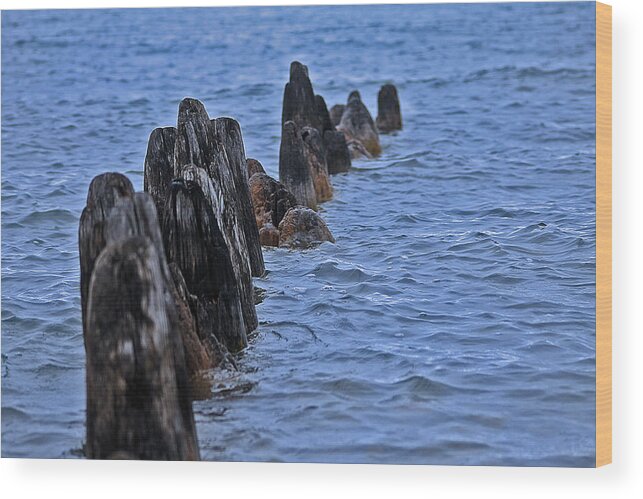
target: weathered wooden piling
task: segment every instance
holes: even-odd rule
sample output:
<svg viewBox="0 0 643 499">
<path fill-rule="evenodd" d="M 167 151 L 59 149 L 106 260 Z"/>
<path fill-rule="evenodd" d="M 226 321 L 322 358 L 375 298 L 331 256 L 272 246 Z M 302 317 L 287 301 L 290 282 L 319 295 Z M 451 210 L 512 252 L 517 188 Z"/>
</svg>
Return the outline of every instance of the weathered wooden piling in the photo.
<svg viewBox="0 0 643 499">
<path fill-rule="evenodd" d="M 231 177 L 223 176 L 227 179 L 232 178 L 231 191 L 237 204 L 237 219 L 245 236 L 247 249 L 250 259 L 251 275 L 259 277 L 265 273 L 265 266 L 258 234 L 258 229 L 254 221 L 253 212 L 249 191 L 247 167 L 245 152 L 240 125 L 235 119 L 223 117 L 211 121 L 213 128 L 216 158 L 215 164 L 220 173 L 229 170 Z M 217 177 L 214 169 L 210 169 L 208 173 L 213 180 Z"/>
<path fill-rule="evenodd" d="M 341 104 L 336 104 L 331 107 L 329 114 L 330 114 L 331 123 L 336 127 L 339 125 L 342 116 L 345 109 L 345 105 Z"/>
<path fill-rule="evenodd" d="M 378 133 L 370 113 L 362 101 L 358 91 L 353 91 L 349 96 L 348 101 L 340 122 L 337 128 L 345 134 L 350 149 L 350 141 L 353 140 L 357 141 L 363 145 L 370 155 L 377 156 L 381 153 L 381 149 Z"/>
<path fill-rule="evenodd" d="M 351 155 L 344 135 L 341 131 L 333 130 L 325 130 L 323 139 L 328 170 L 330 175 L 344 173 L 350 170 L 351 166 Z"/>
<path fill-rule="evenodd" d="M 177 131 L 174 154 L 174 177 L 179 177 L 183 166 L 193 164 L 207 170 L 214 158 L 214 147 L 210 119 L 203 104 L 196 99 L 184 98 L 179 105 L 177 124 Z"/>
<path fill-rule="evenodd" d="M 376 120 L 376 124 L 379 131 L 383 133 L 387 133 L 393 131 L 402 129 L 402 120 L 398 95 L 396 87 L 392 84 L 385 84 L 380 89 L 378 93 L 378 112 Z"/>
<path fill-rule="evenodd" d="M 261 244 L 265 246 L 278 246 L 279 242 L 279 237 L 278 226 L 286 212 L 291 208 L 297 205 L 296 199 L 281 183 L 264 173 L 257 173 L 250 178 L 250 189 L 252 202 L 255 214 L 256 222 L 260 229 L 259 231 Z"/>
<path fill-rule="evenodd" d="M 279 179 L 294 196 L 299 204 L 306 206 L 314 210 L 317 210 L 317 197 L 311 169 L 306 156 L 304 142 L 299 128 L 295 122 L 291 121 L 287 121 L 284 125 L 282 131 L 280 150 L 279 169 Z"/>
<path fill-rule="evenodd" d="M 147 151 L 144 166 L 144 191 L 149 193 L 152 197 L 156 206 L 158 215 L 162 214 L 170 184 L 175 175 L 174 170 L 174 154 L 177 131 L 175 127 L 164 127 L 153 130 L 149 138 Z"/>
<path fill-rule="evenodd" d="M 263 275 L 265 269 L 258 230 L 254 219 L 248 184 L 248 174 L 244 148 L 240 127 L 235 120 L 228 118 L 210 119 L 203 104 L 196 99 L 186 98 L 180 102 L 172 153 L 172 179 L 183 176 L 186 166 L 192 165 L 190 172 L 204 172 L 204 176 L 199 174 L 189 179 L 198 183 L 208 200 L 226 245 L 239 287 L 245 326 L 248 334 L 258 326 L 254 302 L 254 290 L 251 277 Z M 160 168 L 166 168 L 165 158 L 170 156 L 167 152 L 171 146 L 170 140 L 166 140 L 157 146 L 155 142 L 160 142 L 158 135 L 153 134 L 148 149 L 152 151 L 146 164 L 146 190 L 156 195 L 155 201 L 159 204 L 165 200 L 171 181 L 154 170 Z M 158 210 L 162 213 L 168 203 Z"/>
<path fill-rule="evenodd" d="M 320 133 L 322 138 L 324 154 L 326 158 L 327 169 L 329 174 L 343 173 L 349 170 L 351 166 L 351 158 L 344 134 L 337 131 L 334 123 L 333 123 L 325 101 L 322 96 L 316 94 L 315 98 L 320 125 Z"/>
<path fill-rule="evenodd" d="M 307 126 L 311 126 L 320 130 L 321 127 L 313 88 L 309 76 L 307 67 L 297 61 L 293 61 L 290 67 L 290 78 L 285 87 L 284 92 L 282 114 L 282 128 L 287 121 L 292 121 L 300 128 Z"/>
<path fill-rule="evenodd" d="M 316 128 L 310 127 L 305 127 L 301 129 L 301 134 L 304 146 L 304 155 L 310 169 L 316 194 L 316 198 L 318 203 L 330 200 L 333 194 L 332 186 L 330 180 L 323 141 L 320 132 Z"/>
<path fill-rule="evenodd" d="M 238 352 L 247 345 L 247 339 L 239 286 L 232 263 L 229 250 L 210 203 L 197 183 L 177 178 L 171 185 L 162 222 L 162 231 L 166 255 L 169 263 L 175 263 L 180 270 L 189 292 L 196 297 L 197 309 L 195 315 L 199 332 L 211 332 L 230 352 Z"/>
<path fill-rule="evenodd" d="M 240 220 L 238 202 L 232 180 L 223 174 L 230 171 L 225 167 L 213 169 L 214 178 L 210 177 L 205 170 L 194 165 L 187 165 L 182 170 L 181 177 L 187 181 L 195 183 L 204 195 L 215 218 L 229 253 L 231 262 L 239 292 L 242 311 L 247 334 L 255 330 L 258 324 L 254 300 L 254 289 L 252 278 L 247 244 Z M 243 215 L 252 217 L 252 205 L 250 200 L 250 215 Z"/>
<path fill-rule="evenodd" d="M 296 199 L 281 183 L 277 182 L 274 190 L 270 197 L 272 223 L 275 227 L 279 227 L 280 224 L 286 213 L 292 208 L 297 207 Z"/>
<path fill-rule="evenodd" d="M 181 364 L 182 350 L 176 343 L 177 318 L 173 307 L 168 306 L 166 284 L 161 267 L 161 257 L 149 238 L 133 237 L 107 245 L 96 260 L 88 292 L 86 343 L 87 365 L 87 430 L 86 453 L 89 459 L 199 460 L 199 453 L 185 367 Z"/>
<path fill-rule="evenodd" d="M 84 334 L 87 330 L 86 325 L 87 299 L 90 281 L 96 259 L 105 246 L 105 226 L 111 210 L 118 200 L 124 197 L 130 197 L 134 195 L 134 189 L 128 178 L 119 173 L 105 173 L 94 177 L 90 184 L 87 197 L 86 205 L 80 217 L 78 242 L 79 246 L 81 299 L 81 310 Z"/>
<path fill-rule="evenodd" d="M 139 192 L 117 200 L 105 221 L 104 232 L 106 245 L 136 236 L 146 237 L 154 244 L 159 254 L 163 256 L 163 246 L 159 223 L 155 205 L 152 198 L 148 193 Z M 165 260 L 161 258 L 161 267 L 164 278 L 169 279 L 169 273 Z"/>
<path fill-rule="evenodd" d="M 170 268 L 166 260 L 159 220 L 155 206 L 151 197 L 148 193 L 139 193 L 129 197 L 119 200 L 111 211 L 106 224 L 105 234 L 106 244 L 113 244 L 126 239 L 137 236 L 148 238 L 156 248 L 159 257 L 161 270 L 166 283 L 168 307 L 175 307 L 177 315 L 179 319 L 177 329 L 179 336 L 173 335 L 177 349 L 183 348 L 187 372 L 192 384 L 200 385 L 201 373 L 206 370 L 218 364 L 223 356 L 207 338 L 202 341 L 199 337 L 196 324 L 191 312 L 189 296 L 179 287 L 183 279 L 178 268 Z"/>
<path fill-rule="evenodd" d="M 255 173 L 265 173 L 265 170 L 262 164 L 258 160 L 251 158 L 247 158 L 246 162 L 247 166 L 247 175 L 249 180 Z"/>
<path fill-rule="evenodd" d="M 182 333 L 186 363 L 190 377 L 190 386 L 192 398 L 196 400 L 211 397 L 210 390 L 211 386 L 207 378 L 203 376 L 207 370 L 216 367 L 236 369 L 236 363 L 225 346 L 216 337 L 199 319 L 200 310 L 198 297 L 190 292 L 180 269 L 176 263 L 169 263 L 169 267 L 174 286 L 173 293 L 177 307 L 182 332 L 187 330 L 188 334 Z"/>
<path fill-rule="evenodd" d="M 204 169 L 221 190 L 230 193 L 221 209 L 236 213 L 233 217 L 237 226 L 233 229 L 243 232 L 243 242 L 249 257 L 251 275 L 260 276 L 266 271 L 257 228 L 253 219 L 247 179 L 247 167 L 241 131 L 238 122 L 230 118 L 210 119 L 202 103 L 196 99 L 186 98 L 180 102 L 177 124 L 177 136 L 174 153 L 174 176 L 179 177 L 184 166 L 191 164 Z"/>
<path fill-rule="evenodd" d="M 328 130 L 335 130 L 335 126 L 332 124 L 329 112 L 326 103 L 324 99 L 321 95 L 315 95 L 315 101 L 318 118 L 319 126 L 319 133 L 323 136 L 324 132 Z"/>
</svg>

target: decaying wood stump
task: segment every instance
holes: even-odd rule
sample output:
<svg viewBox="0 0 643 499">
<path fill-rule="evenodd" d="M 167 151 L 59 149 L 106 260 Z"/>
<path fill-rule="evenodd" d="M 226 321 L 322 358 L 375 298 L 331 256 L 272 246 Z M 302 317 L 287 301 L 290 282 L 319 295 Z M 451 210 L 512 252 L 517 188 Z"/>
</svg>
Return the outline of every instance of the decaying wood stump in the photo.
<svg viewBox="0 0 643 499">
<path fill-rule="evenodd" d="M 316 194 L 317 202 L 320 203 L 331 199 L 333 194 L 332 186 L 330 180 L 323 141 L 320 133 L 316 128 L 310 127 L 304 127 L 301 131 L 301 135 L 303 140 L 305 156 L 310 169 Z"/>
<path fill-rule="evenodd" d="M 176 308 L 180 333 L 182 339 L 186 368 L 190 382 L 190 394 L 192 399 L 208 398 L 209 393 L 202 394 L 204 374 L 210 368 L 224 366 L 228 353 L 220 343 L 213 341 L 212 337 L 205 332 L 200 331 L 194 313 L 197 309 L 195 297 L 188 292 L 182 273 L 176 264 L 169 265 L 172 298 Z"/>
<path fill-rule="evenodd" d="M 199 453 L 191 402 L 188 396 L 186 369 L 180 362 L 182 351 L 171 338 L 176 337 L 177 319 L 174 307 L 168 307 L 166 283 L 161 266 L 161 258 L 150 238 L 134 237 L 108 245 L 96 260 L 88 293 L 86 341 L 87 363 L 87 457 L 94 459 L 127 458 L 158 460 L 199 460 Z"/>
<path fill-rule="evenodd" d="M 259 242 L 258 229 L 254 221 L 252 204 L 250 198 L 246 157 L 240 126 L 236 120 L 229 118 L 217 118 L 211 121 L 214 137 L 216 157 L 215 161 L 216 169 L 209 168 L 208 172 L 213 181 L 217 178 L 216 171 L 223 172 L 227 169 L 231 175 L 231 191 L 237 204 L 237 219 L 245 237 L 245 242 L 249 256 L 252 275 L 259 277 L 265 273 L 265 266 L 261 246 Z M 227 179 L 227 175 L 222 175 Z"/>
<path fill-rule="evenodd" d="M 335 125 L 332 120 L 326 105 L 325 101 L 322 96 L 316 95 L 315 97 L 321 129 L 320 129 L 326 161 L 328 173 L 331 174 L 343 173 L 349 170 L 351 165 L 351 157 L 344 134 L 336 130 Z M 340 116 L 337 121 L 339 124 Z"/>
<path fill-rule="evenodd" d="M 229 193 L 228 199 L 221 199 L 219 204 L 226 201 L 226 205 L 219 208 L 236 212 L 234 219 L 238 227 L 234 228 L 244 233 L 239 242 L 245 247 L 252 275 L 261 276 L 266 271 L 259 241 L 258 230 L 251 217 L 252 211 L 247 180 L 248 173 L 243 142 L 239 125 L 236 121 L 229 118 L 210 119 L 202 103 L 196 99 L 186 98 L 180 102 L 176 129 L 169 127 L 155 130 L 150 137 L 145 172 L 145 190 L 153 196 L 160 215 L 172 179 L 180 176 L 184 166 L 191 164 L 204 169 L 216 184 L 220 184 L 220 191 Z M 217 220 L 223 223 L 219 216 Z M 253 326 L 251 320 L 248 325 Z"/>
<path fill-rule="evenodd" d="M 282 128 L 287 121 L 292 121 L 299 127 L 311 126 L 320 130 L 321 127 L 313 88 L 309 76 L 307 67 L 297 61 L 293 61 L 290 67 L 290 78 L 284 89 L 284 93 L 282 115 Z"/>
<path fill-rule="evenodd" d="M 153 130 L 149 139 L 144 168 L 144 191 L 149 193 L 152 197 L 156 206 L 157 212 L 161 216 L 166 199 L 168 190 L 174 175 L 174 153 L 177 129 L 173 127 L 164 127 Z"/>
<path fill-rule="evenodd" d="M 135 190 L 128 178 L 118 173 L 105 173 L 94 177 L 89 186 L 86 204 L 80 218 L 78 239 L 79 243 L 81 303 L 81 309 L 84 333 L 86 334 L 86 323 L 87 301 L 89 285 L 94 266 L 94 262 L 104 248 L 106 243 L 104 231 L 107 219 L 112 208 L 120 198 L 133 196 Z"/>
<path fill-rule="evenodd" d="M 210 332 L 231 352 L 238 352 L 248 344 L 238 281 L 232 264 L 229 250 L 210 203 L 197 183 L 176 178 L 171 185 L 162 222 L 162 231 L 166 255 L 169 263 L 175 263 L 183 275 L 188 291 L 197 298 L 198 309 L 195 315 L 199 331 Z"/>
<path fill-rule="evenodd" d="M 148 238 L 155 247 L 159 255 L 161 271 L 166 284 L 168 307 L 175 307 L 178 320 L 177 330 L 180 336 L 172 335 L 176 341 L 177 352 L 183 348 L 186 368 L 191 384 L 197 383 L 204 371 L 218 364 L 222 356 L 210 341 L 200 339 L 190 307 L 190 297 L 179 287 L 183 279 L 178 268 L 171 270 L 166 260 L 160 226 L 156 209 L 150 195 L 146 193 L 135 193 L 133 197 L 129 197 L 119 200 L 112 210 L 106 224 L 105 234 L 107 244 L 113 244 L 126 239 L 137 236 Z"/>
<path fill-rule="evenodd" d="M 306 249 L 326 241 L 335 243 L 335 240 L 323 219 L 313 210 L 303 207 L 296 207 L 289 210 L 285 215 L 279 225 L 279 234 L 280 232 L 279 246 L 297 249 Z"/>
<path fill-rule="evenodd" d="M 254 305 L 252 275 L 261 276 L 265 270 L 258 230 L 254 219 L 247 178 L 247 165 L 240 127 L 235 120 L 228 118 L 210 119 L 203 104 L 196 99 L 186 98 L 180 102 L 171 163 L 174 178 L 182 177 L 186 166 L 192 165 L 191 173 L 204 172 L 189 179 L 198 183 L 207 198 L 226 245 L 239 287 L 245 326 L 249 332 L 257 328 L 258 322 Z M 168 192 L 170 187 L 166 177 L 150 171 L 166 165 L 161 161 L 149 161 L 149 172 L 146 188 L 149 192 Z M 148 149 L 157 150 L 154 144 L 149 144 Z M 164 182 L 161 187 L 155 182 Z"/>
<path fill-rule="evenodd" d="M 239 124 L 231 118 L 210 119 L 202 103 L 196 99 L 186 98 L 180 102 L 177 124 L 177 136 L 174 153 L 174 176 L 179 177 L 184 166 L 192 164 L 205 170 L 215 185 L 219 186 L 220 191 L 231 194 L 221 201 L 227 203 L 219 209 L 237 213 L 234 218 L 236 225 L 232 230 L 244 233 L 240 241 L 246 248 L 252 275 L 261 276 L 266 271 L 257 228 L 252 215 L 252 207 L 250 201 L 245 153 Z"/>
<path fill-rule="evenodd" d="M 236 370 L 236 362 L 227 349 L 214 335 L 209 324 L 206 320 L 207 327 L 203 329 L 204 321 L 198 319 L 203 312 L 200 306 L 198 297 L 190 293 L 184 278 L 177 264 L 170 262 L 169 267 L 174 282 L 174 294 L 178 309 L 179 321 L 186 324 L 185 328 L 197 334 L 184 335 L 184 349 L 186 353 L 186 365 L 190 374 L 190 366 L 196 366 L 192 371 L 195 375 L 189 380 L 193 399 L 202 399 L 211 397 L 211 384 L 202 376 L 203 372 L 199 370 L 199 366 L 207 365 L 207 369 L 217 367 Z M 200 353 L 205 353 L 207 358 L 200 357 Z"/>
<path fill-rule="evenodd" d="M 385 133 L 402 129 L 402 122 L 399 99 L 396 87 L 390 83 L 382 86 L 378 93 L 378 114 L 376 120 L 377 127 L 379 131 Z"/>
<path fill-rule="evenodd" d="M 347 142 L 348 132 L 337 133 L 335 125 L 340 122 L 343 106 L 334 106 L 333 110 L 336 116 L 339 110 L 339 116 L 332 117 L 328 110 L 325 100 L 321 95 L 315 95 L 308 74 L 308 68 L 296 61 L 291 64 L 290 80 L 285 87 L 282 117 L 282 128 L 291 120 L 303 134 L 304 142 L 309 146 L 305 151 L 305 156 L 309 161 L 318 203 L 332 199 L 332 189 L 329 176 L 322 173 L 341 173 L 346 171 L 350 168 L 351 156 Z M 301 203 L 315 209 L 306 199 L 300 197 L 302 188 L 291 183 L 282 173 L 290 166 L 283 165 L 280 159 L 280 178 L 297 197 Z M 318 130 L 319 141 L 316 136 L 306 131 L 309 127 Z M 308 140 L 307 136 L 311 137 L 312 143 Z M 327 168 L 320 168 L 325 163 Z M 285 141 L 282 136 L 282 146 Z"/>
<path fill-rule="evenodd" d="M 247 174 L 249 179 L 256 173 L 266 173 L 264 168 L 262 164 L 258 160 L 251 158 L 247 158 L 246 162 L 247 164 Z"/>
<path fill-rule="evenodd" d="M 252 280 L 248 248 L 239 216 L 238 200 L 235 196 L 234 185 L 232 179 L 223 175 L 230 172 L 227 167 L 215 168 L 212 173 L 220 177 L 212 179 L 205 170 L 194 165 L 187 165 L 182 170 L 181 177 L 187 181 L 195 183 L 204 195 L 213 213 L 228 250 L 236 282 L 238 286 L 246 333 L 248 334 L 257 328 L 258 322 L 254 301 L 254 288 Z M 252 211 L 252 205 L 250 200 L 249 202 Z"/>
<path fill-rule="evenodd" d="M 163 243 L 156 208 L 151 196 L 147 193 L 138 192 L 132 195 L 118 200 L 115 204 L 107 218 L 104 231 L 106 244 L 112 244 L 136 236 L 147 237 L 155 246 L 159 254 L 163 256 Z M 161 267 L 164 278 L 168 278 L 169 274 L 165 260 L 161 258 Z"/>
<path fill-rule="evenodd" d="M 260 228 L 260 241 L 263 246 L 278 246 L 279 242 L 279 233 L 277 228 L 286 212 L 291 208 L 297 205 L 295 197 L 279 182 L 264 173 L 257 173 L 250 178 L 250 191 L 257 224 Z"/>
<path fill-rule="evenodd" d="M 272 222 L 272 196 L 276 190 L 277 186 L 281 184 L 265 173 L 257 173 L 251 177 L 249 182 L 250 188 L 251 199 L 253 206 L 257 226 L 261 228 L 265 225 Z"/>
<path fill-rule="evenodd" d="M 325 130 L 323 138 L 327 164 L 329 174 L 335 174 L 344 173 L 350 170 L 351 166 L 351 155 L 344 135 L 341 131 L 331 130 Z"/>
<path fill-rule="evenodd" d="M 210 119 L 203 104 L 196 99 L 184 98 L 179 105 L 177 124 L 177 131 L 174 154 L 174 177 L 179 177 L 183 166 L 193 164 L 207 170 L 214 159 L 214 146 L 211 131 Z"/>
<path fill-rule="evenodd" d="M 278 227 L 287 212 L 292 208 L 297 207 L 296 199 L 281 183 L 277 182 L 274 192 L 270 195 L 272 224 L 276 227 Z"/>
<path fill-rule="evenodd" d="M 317 197 L 311 169 L 306 156 L 304 142 L 299 128 L 294 121 L 287 121 L 283 126 L 280 149 L 279 170 L 279 179 L 284 185 L 295 197 L 298 203 L 314 210 L 317 210 Z"/>
<path fill-rule="evenodd" d="M 339 125 L 342 116 L 345 109 L 345 105 L 341 104 L 336 104 L 331 107 L 329 114 L 330 114 L 331 123 L 336 127 Z"/>
<path fill-rule="evenodd" d="M 315 95 L 315 101 L 318 118 L 319 126 L 319 133 L 323 136 L 324 132 L 328 130 L 335 130 L 335 125 L 333 125 L 331 119 L 326 103 L 324 99 L 321 95 Z"/>
<path fill-rule="evenodd" d="M 343 131 L 350 148 L 350 141 L 355 140 L 361 143 L 371 156 L 378 156 L 381 152 L 381 148 L 379 140 L 379 135 L 369 111 L 363 103 L 360 95 L 358 91 L 353 91 L 349 96 L 347 104 L 337 129 Z"/>
</svg>

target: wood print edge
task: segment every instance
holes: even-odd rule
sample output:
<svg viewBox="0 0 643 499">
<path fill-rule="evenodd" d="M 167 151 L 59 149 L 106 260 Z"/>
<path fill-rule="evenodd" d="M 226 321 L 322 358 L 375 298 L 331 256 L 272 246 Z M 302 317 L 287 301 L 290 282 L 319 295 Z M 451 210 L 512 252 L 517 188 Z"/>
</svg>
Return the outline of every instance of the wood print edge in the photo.
<svg viewBox="0 0 643 499">
<path fill-rule="evenodd" d="M 596 456 L 595 461 L 596 467 L 612 463 L 612 262 L 612 64 L 612 6 L 596 2 Z"/>
</svg>

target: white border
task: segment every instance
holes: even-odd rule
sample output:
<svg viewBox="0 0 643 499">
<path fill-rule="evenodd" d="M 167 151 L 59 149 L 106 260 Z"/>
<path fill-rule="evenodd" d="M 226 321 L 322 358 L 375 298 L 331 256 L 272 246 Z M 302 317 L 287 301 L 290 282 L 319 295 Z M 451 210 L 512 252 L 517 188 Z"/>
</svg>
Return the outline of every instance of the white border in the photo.
<svg viewBox="0 0 643 499">
<path fill-rule="evenodd" d="M 612 0 L 614 44 L 614 142 L 613 209 L 614 303 L 613 332 L 614 370 L 614 464 L 598 469 L 505 468 L 467 467 L 213 463 L 158 463 L 21 460 L 4 459 L 0 461 L 0 496 L 7 498 L 39 497 L 48 499 L 78 497 L 97 499 L 171 497 L 181 499 L 236 499 L 241 497 L 272 498 L 298 497 L 332 499 L 337 497 L 372 498 L 424 497 L 440 499 L 475 498 L 544 498 L 643 497 L 643 461 L 639 447 L 642 442 L 643 414 L 643 329 L 640 322 L 642 267 L 643 161 L 639 152 L 643 144 L 642 107 L 643 84 L 641 58 L 643 43 L 643 3 L 638 0 Z M 179 6 L 177 0 L 70 0 L 0 0 L 1 9 Z M 221 1 L 187 0 L 189 6 L 252 5 L 300 5 L 313 2 L 281 0 Z M 354 0 L 350 2 L 324 1 L 313 3 L 426 3 L 416 2 Z"/>
</svg>

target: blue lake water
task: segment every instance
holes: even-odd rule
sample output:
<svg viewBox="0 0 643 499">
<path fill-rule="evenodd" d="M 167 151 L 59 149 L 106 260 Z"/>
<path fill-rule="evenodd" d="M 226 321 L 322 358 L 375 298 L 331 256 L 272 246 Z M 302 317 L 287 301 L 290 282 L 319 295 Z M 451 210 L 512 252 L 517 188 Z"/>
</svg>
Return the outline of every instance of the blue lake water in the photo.
<svg viewBox="0 0 643 499">
<path fill-rule="evenodd" d="M 595 93 L 594 3 L 584 3 L 139 10 L 30 11 L 2 13 L 2 456 L 7 457 L 77 457 L 84 441 L 84 354 L 80 316 L 77 226 L 91 177 L 108 170 L 126 173 L 140 191 L 147 139 L 153 127 L 175 124 L 179 100 L 188 95 L 203 100 L 211 116 L 233 116 L 242 124 L 247 155 L 258 159 L 277 177 L 282 93 L 292 59 L 308 64 L 314 88 L 331 104 L 344 103 L 350 91 L 357 88 L 374 115 L 379 85 L 393 80 L 400 95 L 405 130 L 382 138 L 384 153 L 378 160 L 355 161 L 351 173 L 333 178 L 336 197 L 321 210 L 337 241 L 312 251 L 265 250 L 267 276 L 255 281 L 267 297 L 258 307 L 260 331 L 240 360 L 240 373 L 218 372 L 213 399 L 194 403 L 202 458 L 228 460 L 586 466 L 594 465 L 595 377 Z"/>
</svg>

